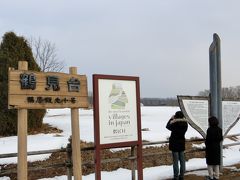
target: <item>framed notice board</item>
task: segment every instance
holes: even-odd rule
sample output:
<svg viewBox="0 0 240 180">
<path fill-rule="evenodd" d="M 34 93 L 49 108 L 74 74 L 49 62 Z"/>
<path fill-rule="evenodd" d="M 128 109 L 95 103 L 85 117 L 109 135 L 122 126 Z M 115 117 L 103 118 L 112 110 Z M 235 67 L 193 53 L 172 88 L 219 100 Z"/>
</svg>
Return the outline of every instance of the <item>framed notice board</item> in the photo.
<svg viewBox="0 0 240 180">
<path fill-rule="evenodd" d="M 93 75 L 94 107 L 94 135 L 96 151 L 95 157 L 96 165 L 96 179 L 101 179 L 101 167 L 100 169 L 101 161 L 100 152 L 102 149 L 109 148 L 126 147 L 137 146 L 138 176 L 138 180 L 142 179 L 142 149 L 141 126 L 140 97 L 139 78 L 130 76 L 103 75 L 99 74 Z"/>
</svg>

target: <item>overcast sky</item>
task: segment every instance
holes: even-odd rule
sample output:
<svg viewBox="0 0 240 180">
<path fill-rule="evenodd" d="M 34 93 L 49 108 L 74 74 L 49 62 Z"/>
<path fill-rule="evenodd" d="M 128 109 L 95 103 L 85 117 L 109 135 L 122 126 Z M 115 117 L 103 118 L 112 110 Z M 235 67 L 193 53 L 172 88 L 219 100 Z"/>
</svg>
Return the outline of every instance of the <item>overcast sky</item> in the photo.
<svg viewBox="0 0 240 180">
<path fill-rule="evenodd" d="M 41 38 L 50 41 L 56 45 L 59 59 L 65 61 L 66 65 L 65 72 L 69 72 L 67 67 L 74 66 L 78 67 L 78 73 L 87 75 L 89 91 L 92 91 L 92 74 L 104 74 L 134 76 L 140 77 L 141 97 L 176 97 L 176 95 L 197 95 L 199 91 L 209 89 L 209 57 L 208 50 L 213 38 L 213 33 L 217 33 L 221 37 L 222 75 L 222 86 L 227 87 L 240 85 L 240 17 L 240 0 L 234 0 L 202 0 L 196 1 L 188 0 L 82 0 L 28 0 L 6 0 L 1 2 L 0 9 L 0 35 L 3 36 L 5 32 L 12 31 L 21 36 Z"/>
</svg>

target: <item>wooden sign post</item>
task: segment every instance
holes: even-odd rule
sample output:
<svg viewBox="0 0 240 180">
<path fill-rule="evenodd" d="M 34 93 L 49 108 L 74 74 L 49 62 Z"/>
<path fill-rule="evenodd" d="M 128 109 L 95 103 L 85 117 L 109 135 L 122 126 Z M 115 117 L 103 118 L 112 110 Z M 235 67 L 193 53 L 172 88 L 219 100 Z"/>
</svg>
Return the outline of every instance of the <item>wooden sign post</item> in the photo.
<svg viewBox="0 0 240 180">
<path fill-rule="evenodd" d="M 85 75 L 78 75 L 76 66 L 69 68 L 70 74 L 51 72 L 43 73 L 45 72 L 40 72 L 28 71 L 28 65 L 26 61 L 19 61 L 18 70 L 9 69 L 9 74 L 8 106 L 9 109 L 18 109 L 18 171 L 17 169 L 18 176 L 18 180 L 27 180 L 27 109 L 40 109 L 71 108 L 71 117 L 73 162 L 74 179 L 78 180 L 82 179 L 81 161 L 80 142 L 79 119 L 79 108 L 88 108 L 88 102 L 87 79 Z"/>
<path fill-rule="evenodd" d="M 73 166 L 73 170 L 74 178 L 77 180 L 81 180 L 82 178 L 81 160 L 81 156 L 80 139 L 79 121 L 79 112 L 78 108 L 71 108 L 71 116 L 72 140 L 72 148 Z M 69 68 L 70 74 L 77 74 L 77 68 L 73 67 Z"/>
<path fill-rule="evenodd" d="M 19 161 L 17 168 L 17 172 L 18 172 L 17 176 L 19 180 L 26 180 L 27 178 L 27 128 L 28 130 L 27 121 L 27 109 L 18 109 L 18 133 L 17 131 L 18 137 L 18 163 Z M 25 61 L 20 61 L 18 64 L 18 69 L 21 70 L 28 70 L 28 63 Z"/>
</svg>

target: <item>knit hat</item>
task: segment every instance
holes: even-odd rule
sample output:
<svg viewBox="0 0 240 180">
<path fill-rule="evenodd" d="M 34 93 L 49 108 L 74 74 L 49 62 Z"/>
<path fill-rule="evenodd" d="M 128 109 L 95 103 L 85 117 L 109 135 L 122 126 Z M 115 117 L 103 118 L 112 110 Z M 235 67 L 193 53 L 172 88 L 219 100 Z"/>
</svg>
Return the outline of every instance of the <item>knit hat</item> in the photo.
<svg viewBox="0 0 240 180">
<path fill-rule="evenodd" d="M 184 116 L 182 112 L 183 111 L 177 111 L 175 114 L 175 118 L 184 118 Z"/>
</svg>

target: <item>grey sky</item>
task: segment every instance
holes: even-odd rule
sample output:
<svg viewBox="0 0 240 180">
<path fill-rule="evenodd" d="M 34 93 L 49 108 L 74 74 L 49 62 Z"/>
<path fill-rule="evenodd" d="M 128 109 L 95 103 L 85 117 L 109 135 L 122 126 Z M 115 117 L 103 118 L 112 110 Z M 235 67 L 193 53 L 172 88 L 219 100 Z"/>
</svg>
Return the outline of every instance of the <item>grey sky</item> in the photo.
<svg viewBox="0 0 240 180">
<path fill-rule="evenodd" d="M 140 76 L 141 97 L 176 97 L 176 95 L 196 95 L 200 90 L 209 89 L 209 61 L 208 48 L 212 41 L 213 33 L 218 33 L 222 42 L 221 48 L 222 54 L 222 86 L 227 87 L 240 85 L 239 75 L 240 59 L 239 51 L 240 45 L 240 1 L 236 0 L 227 1 L 219 0 L 203 0 L 199 1 L 185 0 L 96 0 L 73 1 L 53 0 L 18 0 L 13 1 L 1 1 L 0 10 L 0 36 L 9 31 L 13 31 L 18 35 L 45 39 L 50 41 L 56 45 L 59 57 L 65 61 L 67 66 L 64 72 L 68 72 L 68 66 L 77 66 L 79 74 L 86 74 L 88 78 L 89 90 L 92 91 L 92 74 L 104 74 Z"/>
</svg>

